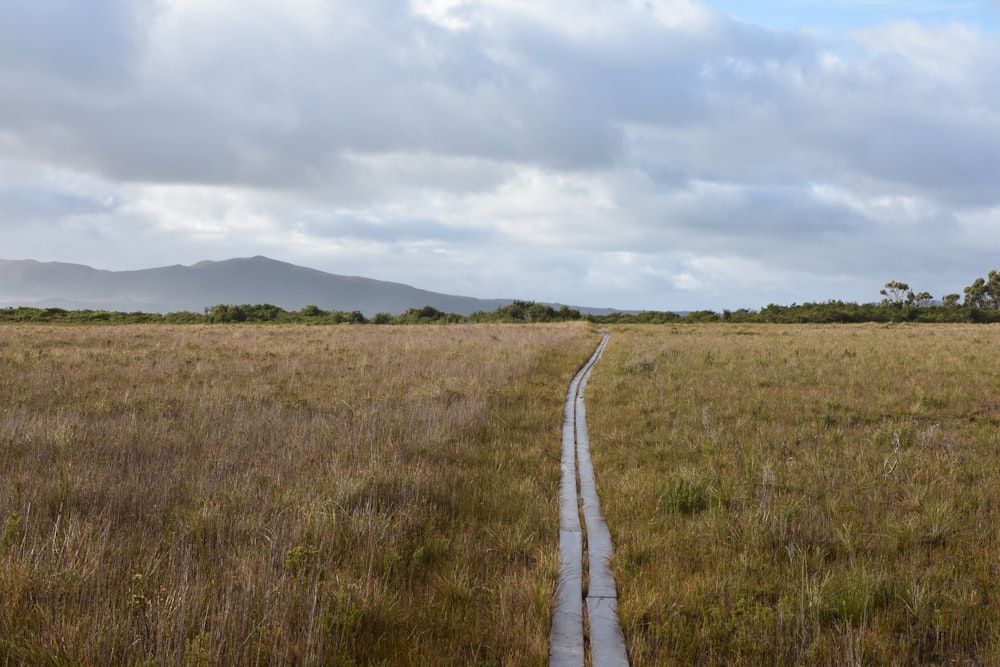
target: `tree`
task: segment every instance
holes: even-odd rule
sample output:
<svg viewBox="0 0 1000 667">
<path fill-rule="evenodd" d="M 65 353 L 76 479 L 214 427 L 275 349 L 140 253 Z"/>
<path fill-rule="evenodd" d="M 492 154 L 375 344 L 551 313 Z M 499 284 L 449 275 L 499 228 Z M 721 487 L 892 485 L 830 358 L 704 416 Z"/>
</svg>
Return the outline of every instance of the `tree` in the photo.
<svg viewBox="0 0 1000 667">
<path fill-rule="evenodd" d="M 316 305 L 307 305 L 300 310 L 299 314 L 304 317 L 320 317 L 326 315 L 326 313 Z"/>
<path fill-rule="evenodd" d="M 919 307 L 924 307 L 928 306 L 933 301 L 933 297 L 928 291 L 923 291 L 913 296 L 913 302 Z"/>
<path fill-rule="evenodd" d="M 900 281 L 888 281 L 880 292 L 883 297 L 882 306 L 901 306 L 905 303 L 913 304 L 914 296 L 908 284 Z"/>
<path fill-rule="evenodd" d="M 982 306 L 982 301 L 985 295 L 985 280 L 980 277 L 975 280 L 971 285 L 964 288 L 964 296 L 965 294 L 964 306 L 977 307 Z"/>
<path fill-rule="evenodd" d="M 245 313 L 247 321 L 260 322 L 268 322 L 277 320 L 284 312 L 284 310 L 272 304 L 263 303 L 263 304 L 241 306 Z"/>
<path fill-rule="evenodd" d="M 409 308 L 396 319 L 397 323 L 404 324 L 429 323 L 447 321 L 449 315 L 429 305 L 428 305 L 418 309 L 413 307 Z"/>
<path fill-rule="evenodd" d="M 964 289 L 966 306 L 978 307 L 988 309 L 1000 309 L 1000 272 L 991 268 L 986 279 L 979 277 L 972 284 Z"/>
<path fill-rule="evenodd" d="M 422 320 L 426 320 L 435 321 L 443 318 L 447 314 L 432 306 L 426 305 L 419 310 L 419 318 Z"/>
<path fill-rule="evenodd" d="M 219 304 L 206 309 L 206 316 L 209 322 L 216 323 L 242 322 L 247 320 L 247 314 L 243 307 L 235 305 L 225 304 Z"/>
<path fill-rule="evenodd" d="M 956 293 L 952 293 L 942 296 L 942 305 L 945 307 L 954 307 L 959 305 L 960 295 Z"/>
</svg>

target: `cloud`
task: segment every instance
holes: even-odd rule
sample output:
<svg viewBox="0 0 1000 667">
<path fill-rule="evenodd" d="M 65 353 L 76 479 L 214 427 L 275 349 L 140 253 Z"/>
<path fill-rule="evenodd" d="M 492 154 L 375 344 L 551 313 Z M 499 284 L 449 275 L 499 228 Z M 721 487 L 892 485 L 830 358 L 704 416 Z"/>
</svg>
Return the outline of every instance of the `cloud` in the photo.
<svg viewBox="0 0 1000 667">
<path fill-rule="evenodd" d="M 480 7 L 464 30 L 451 30 L 393 3 L 301 2 L 279 5 L 262 1 L 202 3 L 176 0 L 136 23 L 130 4 L 108 5 L 103 11 L 80 17 L 80 34 L 117 35 L 79 62 L 119 62 L 124 75 L 110 88 L 93 88 L 67 71 L 70 53 L 24 49 L 6 65 L 15 76 L 3 79 L 10 104 L 3 120 L 26 154 L 44 147 L 48 156 L 123 179 L 290 185 L 323 179 L 342 153 L 422 152 L 534 163 L 563 169 L 610 165 L 621 143 L 617 123 L 627 116 L 645 117 L 673 113 L 669 79 L 708 46 L 694 30 L 711 24 L 709 11 L 687 2 L 632 6 L 597 16 L 571 1 L 535 9 L 526 3 L 492 3 Z M 55 71 L 65 86 L 29 86 L 23 78 L 39 68 Z M 44 34 L 43 21 L 8 14 L 3 24 L 18 25 L 33 39 Z M 664 19 L 675 6 L 685 21 Z M 136 32 L 121 34 L 129 24 Z"/>
<path fill-rule="evenodd" d="M 101 1 L 85 6 L 61 0 L 0 4 L 0 177 L 0 226 L 11 231 L 8 253 L 125 268 L 263 253 L 329 270 L 393 279 L 443 291 L 649 308 L 739 307 L 782 300 L 872 297 L 888 278 L 953 291 L 995 262 L 1000 240 L 986 232 L 1000 207 L 994 178 L 1000 167 L 1000 46 L 995 35 L 972 25 L 892 22 L 832 37 L 758 27 L 689 0 L 614 1 L 434 0 L 351 2 L 344 0 Z M 77 235 L 54 248 L 33 231 L 47 225 Z"/>
<path fill-rule="evenodd" d="M 6 76 L 29 76 L 48 84 L 59 83 L 78 89 L 111 86 L 130 77 L 131 66 L 141 49 L 143 26 L 152 16 L 153 7 L 124 0 L 103 0 L 86 4 L 65 0 L 39 0 L 31 3 L 4 3 L 0 25 L 0 61 Z"/>
</svg>

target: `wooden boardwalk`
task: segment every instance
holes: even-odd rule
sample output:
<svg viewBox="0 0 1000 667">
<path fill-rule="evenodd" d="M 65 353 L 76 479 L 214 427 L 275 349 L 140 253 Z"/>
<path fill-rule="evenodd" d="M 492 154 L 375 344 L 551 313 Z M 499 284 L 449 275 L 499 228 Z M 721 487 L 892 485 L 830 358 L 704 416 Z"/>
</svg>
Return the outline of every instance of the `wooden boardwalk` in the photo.
<svg viewBox="0 0 1000 667">
<path fill-rule="evenodd" d="M 584 399 L 584 393 L 591 371 L 601 356 L 609 340 L 609 334 L 603 331 L 603 337 L 592 356 L 571 382 L 565 403 L 562 443 L 560 498 L 560 565 L 550 641 L 550 664 L 554 667 L 583 667 L 588 651 L 592 667 L 617 667 L 629 664 L 617 611 L 617 592 L 613 575 L 608 564 L 612 555 L 612 544 L 610 534 L 601 512 L 590 453 Z M 583 587 L 584 545 L 589 566 L 588 588 L 585 597 Z M 586 643 L 584 630 L 585 618 L 587 623 Z"/>
</svg>

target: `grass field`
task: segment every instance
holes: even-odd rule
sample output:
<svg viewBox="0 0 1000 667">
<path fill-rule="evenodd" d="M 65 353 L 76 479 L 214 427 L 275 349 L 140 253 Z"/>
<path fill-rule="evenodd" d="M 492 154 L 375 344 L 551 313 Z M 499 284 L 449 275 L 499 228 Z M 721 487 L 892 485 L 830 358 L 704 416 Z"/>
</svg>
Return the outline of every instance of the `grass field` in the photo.
<svg viewBox="0 0 1000 667">
<path fill-rule="evenodd" d="M 1000 328 L 974 325 L 850 326 L 711 325 L 613 328 L 612 343 L 589 384 L 588 419 L 601 499 L 613 536 L 623 628 L 634 665 L 823 664 L 1000 664 L 1000 600 L 997 589 L 1000 542 Z"/>
<path fill-rule="evenodd" d="M 558 545 L 557 501 L 562 410 L 567 384 L 599 340 L 585 323 L 548 326 L 359 327 L 155 326 L 87 327 L 4 326 L 0 336 L 0 664 L 266 665 L 271 664 L 545 664 Z"/>
<path fill-rule="evenodd" d="M 234 326 L 0 327 L 0 664 L 440 664 L 545 664 L 557 560 L 557 501 L 562 410 L 567 384 L 599 339 L 588 326 L 573 324 L 521 326 L 375 327 Z M 615 542 L 620 614 L 633 664 L 1000 664 L 1000 603 L 997 599 L 1000 481 L 1000 328 L 971 325 L 713 325 L 618 326 L 588 386 L 588 421 L 601 501 Z"/>
</svg>

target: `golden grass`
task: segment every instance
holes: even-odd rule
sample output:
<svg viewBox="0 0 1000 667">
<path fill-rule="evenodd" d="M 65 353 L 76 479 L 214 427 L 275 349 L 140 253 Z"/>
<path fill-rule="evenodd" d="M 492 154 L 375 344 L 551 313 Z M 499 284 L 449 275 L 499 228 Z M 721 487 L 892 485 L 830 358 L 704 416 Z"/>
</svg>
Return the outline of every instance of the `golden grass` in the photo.
<svg viewBox="0 0 1000 667">
<path fill-rule="evenodd" d="M 562 405 L 569 381 L 598 340 L 585 324 L 548 326 L 364 327 L 1 327 L 0 341 L 0 664 L 456 664 L 544 664 L 558 551 L 557 503 Z"/>
<path fill-rule="evenodd" d="M 1000 603 L 996 591 L 1000 542 L 1000 328 L 974 325 L 862 326 L 715 325 L 668 327 L 613 327 L 612 343 L 591 379 L 588 417 L 601 500 L 613 535 L 622 624 L 634 665 L 703 664 L 1000 664 Z"/>
</svg>

